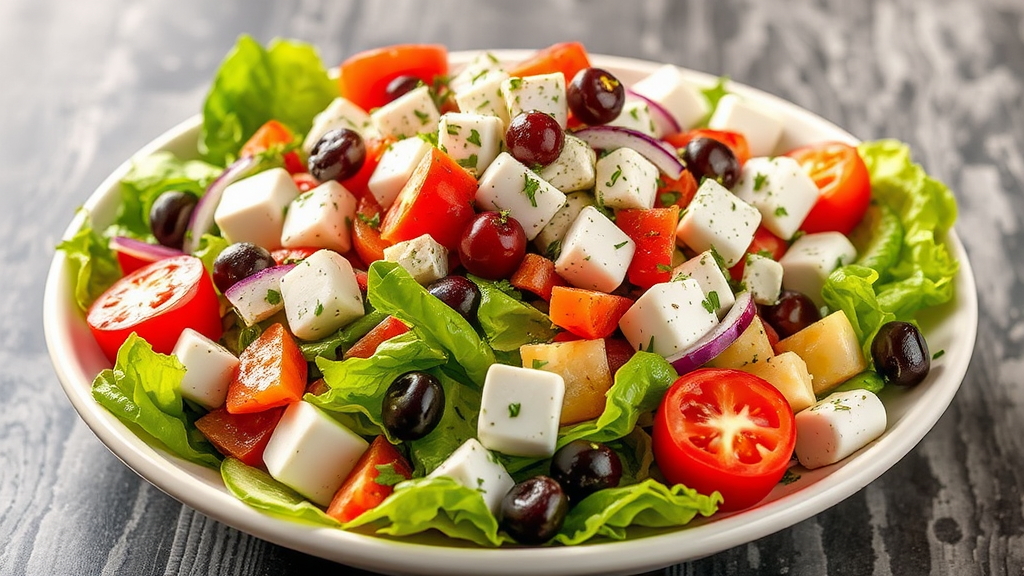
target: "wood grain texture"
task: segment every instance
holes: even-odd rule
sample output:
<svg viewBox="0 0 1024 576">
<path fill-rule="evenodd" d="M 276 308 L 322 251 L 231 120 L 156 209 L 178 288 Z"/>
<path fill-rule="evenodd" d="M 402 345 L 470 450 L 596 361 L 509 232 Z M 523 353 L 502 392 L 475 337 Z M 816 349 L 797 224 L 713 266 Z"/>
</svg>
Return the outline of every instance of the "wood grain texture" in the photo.
<svg viewBox="0 0 1024 576">
<path fill-rule="evenodd" d="M 267 543 L 217 523 L 163 495 L 114 458 L 77 417 L 61 391 L 49 363 L 41 328 L 42 287 L 53 248 L 75 209 L 113 168 L 154 136 L 199 110 L 213 70 L 241 32 L 265 41 L 280 35 L 316 43 L 328 64 L 362 49 L 400 42 L 442 42 L 453 49 L 534 48 L 567 39 L 580 39 L 594 52 L 664 61 L 732 78 L 788 99 L 845 127 L 860 138 L 894 137 L 908 142 L 928 171 L 954 187 L 962 210 L 957 224 L 977 274 L 981 314 L 975 358 L 959 393 L 934 430 L 892 470 L 836 507 L 776 534 L 705 559 L 652 573 L 680 575 L 770 574 L 1015 575 L 1024 573 L 1024 323 L 1022 319 L 1024 251 L 1024 4 L 1018 0 L 808 0 L 716 1 L 528 0 L 519 2 L 270 0 L 256 2 L 7 0 L 0 4 L 0 262 L 6 286 L 0 302 L 0 564 L 1 574 L 356 574 L 360 572 Z"/>
</svg>

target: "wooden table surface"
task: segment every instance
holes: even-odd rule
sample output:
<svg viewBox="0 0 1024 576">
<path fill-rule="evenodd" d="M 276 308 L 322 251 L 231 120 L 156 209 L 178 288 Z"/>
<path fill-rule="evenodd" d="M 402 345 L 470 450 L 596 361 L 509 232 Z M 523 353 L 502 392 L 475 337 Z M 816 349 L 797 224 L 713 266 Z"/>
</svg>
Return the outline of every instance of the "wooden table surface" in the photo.
<svg viewBox="0 0 1024 576">
<path fill-rule="evenodd" d="M 7 283 L 0 310 L 0 573 L 39 575 L 264 574 L 355 573 L 359 571 L 279 547 L 220 524 L 164 495 L 117 460 L 79 419 L 58 384 L 45 347 L 42 324 L 42 287 L 55 244 L 74 212 L 110 171 L 151 138 L 199 110 L 213 71 L 241 32 L 265 41 L 279 35 L 313 42 L 330 65 L 362 49 L 403 42 L 441 42 L 453 49 L 536 48 L 567 39 L 581 39 L 592 52 L 662 61 L 733 78 L 804 106 L 864 138 L 893 137 L 909 142 L 918 161 L 955 190 L 962 211 L 957 225 L 975 268 L 981 302 L 979 333 L 973 363 L 953 404 L 920 445 L 880 478 L 834 508 L 763 539 L 656 574 L 1024 574 L 1024 379 L 1024 325 L 1021 321 L 1024 199 L 1024 2 L 1017 0 L 886 1 L 882 0 L 621 1 L 539 0 L 510 2 L 267 0 L 228 3 L 194 0 L 3 0 L 0 4 L 0 195 L 0 269 Z"/>
</svg>

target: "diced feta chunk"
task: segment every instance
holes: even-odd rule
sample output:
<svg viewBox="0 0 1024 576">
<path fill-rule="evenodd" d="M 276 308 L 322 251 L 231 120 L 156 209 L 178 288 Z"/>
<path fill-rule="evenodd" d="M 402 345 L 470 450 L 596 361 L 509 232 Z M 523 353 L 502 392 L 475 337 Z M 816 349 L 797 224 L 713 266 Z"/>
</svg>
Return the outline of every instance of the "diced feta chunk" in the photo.
<svg viewBox="0 0 1024 576">
<path fill-rule="evenodd" d="M 341 128 L 346 128 L 357 132 L 365 139 L 375 133 L 369 114 L 357 105 L 342 97 L 336 97 L 327 108 L 315 116 L 313 123 L 303 142 L 303 149 L 308 156 L 317 142 L 329 131 Z"/>
<path fill-rule="evenodd" d="M 782 265 L 773 259 L 756 254 L 747 254 L 742 279 L 743 284 L 751 293 L 756 304 L 773 305 L 777 303 L 780 295 L 784 272 Z"/>
<path fill-rule="evenodd" d="M 567 194 L 565 204 L 555 214 L 534 240 L 535 245 L 541 253 L 546 255 L 552 260 L 556 259 L 561 249 L 561 242 L 568 230 L 584 207 L 594 205 L 594 198 L 589 192 L 572 192 Z"/>
<path fill-rule="evenodd" d="M 732 190 L 735 195 L 755 207 L 761 212 L 763 225 L 770 231 L 781 238 L 788 240 L 794 235 L 818 199 L 820 189 L 793 158 L 781 156 L 772 158 L 761 157 L 749 159 L 743 167 L 741 177 Z"/>
<path fill-rule="evenodd" d="M 658 185 L 659 169 L 632 148 L 618 148 L 596 162 L 596 183 L 595 194 L 599 203 L 604 206 L 622 209 L 627 208 L 649 209 L 654 206 Z"/>
<path fill-rule="evenodd" d="M 228 388 L 239 365 L 239 360 L 230 352 L 219 344 L 190 328 L 185 328 L 179 337 L 172 352 L 187 370 L 179 387 L 182 397 L 198 404 L 210 411 L 224 404 Z"/>
<path fill-rule="evenodd" d="M 557 189 L 536 175 L 528 168 L 506 152 L 502 152 L 488 167 L 480 178 L 475 198 L 477 206 L 485 210 L 508 210 L 511 216 L 517 220 L 523 228 L 528 240 L 533 240 L 565 203 L 565 195 Z"/>
<path fill-rule="evenodd" d="M 796 414 L 796 442 L 795 451 L 801 465 L 808 469 L 814 469 L 835 463 L 852 454 L 880 436 L 885 430 L 887 421 L 885 407 L 876 395 L 866 390 L 852 390 L 833 393 L 813 406 Z"/>
<path fill-rule="evenodd" d="M 490 70 L 472 78 L 472 82 L 452 88 L 456 102 L 461 112 L 494 116 L 502 120 L 503 131 L 508 125 L 510 120 L 502 91 L 502 85 L 510 77 L 506 72 L 498 70 Z"/>
<path fill-rule="evenodd" d="M 500 118 L 493 116 L 463 113 L 445 113 L 440 120 L 438 138 L 439 148 L 453 158 L 461 166 L 474 176 L 481 174 L 495 159 L 501 148 L 504 132 L 504 125 Z"/>
<path fill-rule="evenodd" d="M 300 401 L 289 404 L 265 447 L 263 459 L 271 476 L 320 506 L 329 505 L 335 493 L 368 447 L 368 442 L 308 402 Z"/>
<path fill-rule="evenodd" d="M 299 191 L 289 173 L 282 168 L 274 168 L 241 180 L 230 185 L 224 190 L 221 200 L 215 211 L 214 219 L 228 243 L 248 242 L 270 250 L 280 248 L 286 208 L 298 196 Z"/>
<path fill-rule="evenodd" d="M 384 249 L 383 254 L 386 261 L 398 263 L 403 268 L 420 284 L 425 285 L 448 275 L 448 249 L 436 242 L 428 233 L 414 239 L 400 242 Z"/>
<path fill-rule="evenodd" d="M 480 492 L 489 509 L 497 516 L 502 500 L 515 483 L 494 455 L 489 452 L 475 437 L 467 440 L 431 473 L 427 477 L 450 477 L 463 486 Z"/>
<path fill-rule="evenodd" d="M 389 209 L 419 163 L 431 148 L 431 144 L 419 137 L 403 139 L 390 145 L 381 157 L 380 161 L 368 181 L 368 188 L 383 210 Z"/>
<path fill-rule="evenodd" d="M 761 215 L 758 210 L 738 198 L 716 181 L 705 178 L 682 216 L 676 232 L 678 239 L 695 251 L 701 252 L 714 248 L 725 263 L 725 267 L 731 267 L 740 261 L 750 243 L 761 220 Z"/>
<path fill-rule="evenodd" d="M 657 130 L 651 116 L 651 113 L 648 105 L 645 101 L 638 99 L 627 99 L 619 115 L 607 125 L 617 126 L 630 129 L 653 137 L 657 135 Z"/>
<path fill-rule="evenodd" d="M 552 372 L 497 364 L 491 364 L 485 379 L 477 428 L 477 436 L 484 447 L 509 455 L 540 458 L 550 457 L 554 454 L 565 387 L 563 379 L 560 375 Z"/>
<path fill-rule="evenodd" d="M 566 133 L 562 151 L 556 160 L 542 169 L 539 174 L 542 178 L 564 193 L 595 188 L 595 178 L 596 152 L 584 141 Z"/>
<path fill-rule="evenodd" d="M 470 86 L 478 84 L 486 76 L 492 73 L 504 73 L 504 70 L 499 59 L 492 53 L 484 51 L 476 55 L 465 67 L 452 77 L 449 83 L 449 87 L 452 91 L 457 93 Z M 460 103 L 460 109 L 465 110 Z"/>
<path fill-rule="evenodd" d="M 352 221 L 355 216 L 356 199 L 344 186 L 333 180 L 325 183 L 297 197 L 289 206 L 282 230 L 281 245 L 286 248 L 305 247 L 330 249 L 342 253 L 351 250 Z"/>
<path fill-rule="evenodd" d="M 635 92 L 658 103 L 674 116 L 675 120 L 685 129 L 692 127 L 705 118 L 709 110 L 707 99 L 694 87 L 684 80 L 678 68 L 671 65 L 665 65 L 633 85 L 631 89 Z"/>
<path fill-rule="evenodd" d="M 644 293 L 620 319 L 619 326 L 626 338 L 635 349 L 656 353 L 668 357 L 689 347 L 719 323 L 719 318 L 695 279 L 684 279 L 654 285 Z"/>
<path fill-rule="evenodd" d="M 734 94 L 727 94 L 720 99 L 714 112 L 708 122 L 708 127 L 715 130 L 724 130 L 740 132 L 745 136 L 752 156 L 768 156 L 772 155 L 781 136 L 784 126 L 782 118 L 774 112 L 742 99 Z"/>
<path fill-rule="evenodd" d="M 564 130 L 567 124 L 568 110 L 566 99 L 566 80 L 560 71 L 555 73 L 507 79 L 502 84 L 502 89 L 509 118 L 513 119 L 520 113 L 524 111 L 536 110 L 553 117 Z"/>
<path fill-rule="evenodd" d="M 298 264 L 281 279 L 281 291 L 288 323 L 294 335 L 305 340 L 314 340 L 325 337 L 354 320 L 364 315 L 362 296 L 352 267 L 348 260 L 331 250 L 319 250 Z"/>
<path fill-rule="evenodd" d="M 427 86 L 420 86 L 401 96 L 389 103 L 374 111 L 370 115 L 374 126 L 383 136 L 390 136 L 400 139 L 422 134 L 432 133 L 436 129 L 440 115 L 431 97 Z"/>
<path fill-rule="evenodd" d="M 562 240 L 560 254 L 555 263 L 557 273 L 573 286 L 604 292 L 610 292 L 616 289 L 622 282 L 635 252 L 635 243 L 620 229 L 594 206 L 587 206 L 582 209 Z"/>
<path fill-rule="evenodd" d="M 710 300 L 712 301 L 717 297 L 718 305 L 716 312 L 719 318 L 723 317 L 736 301 L 728 280 L 709 249 L 697 255 L 674 268 L 671 277 L 675 280 L 690 278 L 696 281 L 705 295 L 709 296 L 713 291 L 716 296 Z"/>
<path fill-rule="evenodd" d="M 841 266 L 852 263 L 856 258 L 856 249 L 847 237 L 841 233 L 832 231 L 804 235 L 796 239 L 779 261 L 784 270 L 783 285 L 785 289 L 800 292 L 811 298 L 820 308 L 824 303 L 820 293 L 829 274 Z"/>
</svg>

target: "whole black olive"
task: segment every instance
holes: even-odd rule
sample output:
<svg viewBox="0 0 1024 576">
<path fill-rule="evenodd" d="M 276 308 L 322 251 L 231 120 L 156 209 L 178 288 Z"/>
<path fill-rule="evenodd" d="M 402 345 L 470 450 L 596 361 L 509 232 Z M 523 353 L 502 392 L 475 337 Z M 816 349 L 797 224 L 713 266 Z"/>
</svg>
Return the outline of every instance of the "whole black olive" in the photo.
<svg viewBox="0 0 1024 576">
<path fill-rule="evenodd" d="M 917 327 L 907 322 L 893 321 L 882 326 L 872 341 L 871 353 L 876 369 L 887 382 L 902 386 L 913 386 L 921 382 L 929 373 L 931 359 L 926 341 Z"/>
<path fill-rule="evenodd" d="M 548 476 L 536 476 L 514 486 L 505 496 L 501 504 L 499 517 L 502 528 L 520 544 L 543 544 L 556 535 L 563 525 L 568 509 L 568 500 L 558 482 Z"/>
<path fill-rule="evenodd" d="M 382 406 L 382 423 L 392 436 L 401 440 L 416 440 L 429 434 L 439 423 L 444 411 L 445 399 L 444 389 L 436 377 L 424 372 L 415 371 L 402 374 L 392 382 L 385 394 Z"/>
</svg>

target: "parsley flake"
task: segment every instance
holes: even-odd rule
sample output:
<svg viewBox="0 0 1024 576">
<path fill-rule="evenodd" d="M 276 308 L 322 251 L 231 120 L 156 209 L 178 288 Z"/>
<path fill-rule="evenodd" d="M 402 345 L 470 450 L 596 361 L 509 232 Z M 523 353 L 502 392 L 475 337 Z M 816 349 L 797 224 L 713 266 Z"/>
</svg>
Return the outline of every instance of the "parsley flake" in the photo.
<svg viewBox="0 0 1024 576">
<path fill-rule="evenodd" d="M 940 349 L 932 355 L 932 360 L 935 360 L 941 357 L 945 354 L 945 350 L 944 349 Z"/>
<path fill-rule="evenodd" d="M 421 124 L 427 124 L 430 119 L 430 115 L 424 111 L 418 110 L 414 110 L 414 113 L 419 120 L 420 120 Z"/>
<path fill-rule="evenodd" d="M 322 303 L 318 301 L 314 313 L 314 315 L 318 317 L 323 313 L 324 309 L 324 307 Z"/>
<path fill-rule="evenodd" d="M 267 295 L 265 297 L 266 302 L 271 305 L 278 305 L 281 301 L 281 294 L 278 290 L 268 289 Z"/>
<path fill-rule="evenodd" d="M 458 159 L 457 162 L 461 167 L 466 168 L 476 168 L 478 163 L 478 156 L 475 154 L 471 154 L 468 158 L 462 159 Z"/>
<path fill-rule="evenodd" d="M 661 263 L 660 263 L 656 265 L 656 269 L 660 272 L 671 272 L 673 268 L 669 265 Z"/>
<path fill-rule="evenodd" d="M 709 313 L 714 313 L 720 306 L 720 299 L 717 291 L 713 291 L 708 292 L 706 299 L 701 302 L 701 303 L 705 310 Z"/>
<path fill-rule="evenodd" d="M 407 479 L 404 475 L 396 471 L 393 463 L 387 463 L 374 466 L 378 472 L 377 476 L 374 478 L 374 482 L 381 486 L 393 486 Z"/>
<path fill-rule="evenodd" d="M 368 216 L 362 213 L 357 213 L 356 215 L 359 220 L 374 230 L 379 229 L 380 225 L 380 213 L 375 214 L 371 217 Z"/>
<path fill-rule="evenodd" d="M 779 217 L 788 215 L 788 212 L 785 207 L 780 206 L 776 208 L 774 212 L 775 216 L 779 216 Z"/>
<path fill-rule="evenodd" d="M 614 186 L 617 181 L 622 175 L 621 165 L 616 165 L 616 170 L 611 174 L 609 181 L 604 184 L 608 187 Z"/>
<path fill-rule="evenodd" d="M 542 368 L 550 362 L 541 360 L 535 358 L 532 362 L 532 368 L 535 369 L 540 369 Z"/>
<path fill-rule="evenodd" d="M 460 125 L 450 123 L 446 125 L 446 131 L 448 135 L 458 135 L 461 129 Z"/>
<path fill-rule="evenodd" d="M 524 173 L 524 183 L 523 192 L 528 198 L 531 204 L 531 206 L 536 207 L 538 206 L 536 198 L 536 194 L 540 186 L 540 182 L 538 180 L 531 178 L 529 174 Z"/>
<path fill-rule="evenodd" d="M 763 188 L 767 181 L 767 175 L 762 173 L 757 173 L 754 178 L 753 191 L 759 191 Z"/>
<path fill-rule="evenodd" d="M 628 241 L 624 241 L 620 243 L 614 245 L 614 248 L 617 250 L 623 247 L 628 244 Z"/>
<path fill-rule="evenodd" d="M 509 417 L 511 418 L 515 418 L 519 416 L 521 408 L 521 403 L 511 403 L 508 405 Z"/>
<path fill-rule="evenodd" d="M 475 129 L 471 129 L 470 135 L 467 139 L 467 143 L 468 142 L 477 146 L 482 146 L 481 140 L 479 132 Z"/>
</svg>

